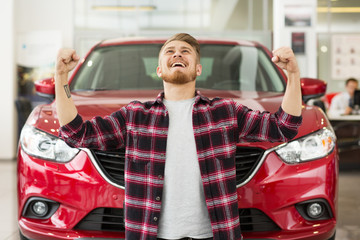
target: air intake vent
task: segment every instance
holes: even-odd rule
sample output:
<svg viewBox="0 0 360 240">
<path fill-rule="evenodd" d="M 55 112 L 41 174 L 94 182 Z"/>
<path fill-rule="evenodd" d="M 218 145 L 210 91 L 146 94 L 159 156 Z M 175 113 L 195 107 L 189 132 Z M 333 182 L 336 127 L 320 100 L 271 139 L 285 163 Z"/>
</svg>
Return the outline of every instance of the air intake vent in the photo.
<svg viewBox="0 0 360 240">
<path fill-rule="evenodd" d="M 75 229 L 81 230 L 98 231 L 125 231 L 124 222 L 124 216 L 122 208 L 97 208 L 91 212 L 76 225 Z"/>
<path fill-rule="evenodd" d="M 123 209 L 119 208 L 97 208 L 91 212 L 83 219 L 78 223 L 75 229 L 79 230 L 100 231 L 116 231 L 125 232 L 124 223 Z M 257 209 L 239 209 L 240 220 L 241 228 L 243 232 L 252 232 L 275 231 L 279 231 L 280 229 L 270 218 L 261 211 Z"/>
<path fill-rule="evenodd" d="M 242 232 L 256 232 L 273 231 L 277 231 L 281 230 L 267 215 L 260 210 L 251 208 L 247 209 L 239 209 L 240 223 L 241 228 Z"/>
</svg>

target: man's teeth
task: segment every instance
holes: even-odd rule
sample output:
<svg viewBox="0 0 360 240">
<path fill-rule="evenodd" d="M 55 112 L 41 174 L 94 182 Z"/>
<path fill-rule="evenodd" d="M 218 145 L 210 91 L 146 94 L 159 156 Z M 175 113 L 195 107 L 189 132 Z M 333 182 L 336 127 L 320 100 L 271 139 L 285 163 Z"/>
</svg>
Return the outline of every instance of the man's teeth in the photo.
<svg viewBox="0 0 360 240">
<path fill-rule="evenodd" d="M 174 67 L 185 67 L 185 64 L 181 63 L 175 63 L 171 66 Z"/>
</svg>

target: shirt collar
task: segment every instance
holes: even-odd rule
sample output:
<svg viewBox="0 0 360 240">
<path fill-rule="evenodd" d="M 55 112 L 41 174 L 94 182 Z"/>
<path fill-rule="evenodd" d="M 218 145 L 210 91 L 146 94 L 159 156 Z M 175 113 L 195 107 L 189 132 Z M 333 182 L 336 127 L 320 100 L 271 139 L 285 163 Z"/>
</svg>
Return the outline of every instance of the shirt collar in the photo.
<svg viewBox="0 0 360 240">
<path fill-rule="evenodd" d="M 197 104 L 201 101 L 203 101 L 207 103 L 210 103 L 210 100 L 206 97 L 201 94 L 200 91 L 196 90 L 195 97 L 195 104 Z M 163 103 L 164 97 L 164 92 L 160 92 L 154 102 L 154 104 L 156 103 L 161 104 Z"/>
</svg>

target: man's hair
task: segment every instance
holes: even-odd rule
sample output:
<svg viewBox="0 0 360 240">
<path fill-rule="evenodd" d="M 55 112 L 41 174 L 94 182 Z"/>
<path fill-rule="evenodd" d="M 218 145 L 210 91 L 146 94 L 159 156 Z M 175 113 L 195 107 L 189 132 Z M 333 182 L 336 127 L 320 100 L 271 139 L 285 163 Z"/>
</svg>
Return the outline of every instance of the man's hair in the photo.
<svg viewBox="0 0 360 240">
<path fill-rule="evenodd" d="M 358 80 L 354 78 L 350 78 L 346 80 L 345 85 L 346 86 L 347 86 L 349 82 L 354 82 L 358 84 Z"/>
<path fill-rule="evenodd" d="M 197 61 L 200 62 L 200 46 L 198 42 L 194 37 L 189 34 L 185 33 L 180 33 L 176 34 L 171 37 L 165 42 L 160 50 L 159 55 L 160 55 L 164 48 L 167 44 L 173 41 L 183 41 L 187 43 L 193 47 L 196 52 L 197 57 Z"/>
</svg>

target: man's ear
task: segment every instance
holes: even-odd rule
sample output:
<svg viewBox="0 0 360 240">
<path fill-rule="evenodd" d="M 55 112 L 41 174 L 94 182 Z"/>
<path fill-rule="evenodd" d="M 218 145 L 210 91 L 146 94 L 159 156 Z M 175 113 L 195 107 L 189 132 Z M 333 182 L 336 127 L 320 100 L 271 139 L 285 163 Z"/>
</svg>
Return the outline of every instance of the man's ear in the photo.
<svg viewBox="0 0 360 240">
<path fill-rule="evenodd" d="M 158 66 L 156 70 L 157 76 L 161 78 L 162 71 L 161 70 L 160 66 Z"/>
<path fill-rule="evenodd" d="M 196 72 L 197 76 L 200 76 L 202 72 L 202 65 L 201 64 L 197 64 L 196 67 Z"/>
</svg>

